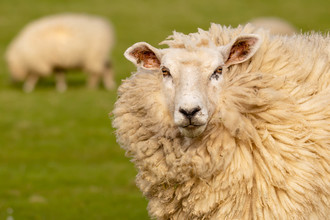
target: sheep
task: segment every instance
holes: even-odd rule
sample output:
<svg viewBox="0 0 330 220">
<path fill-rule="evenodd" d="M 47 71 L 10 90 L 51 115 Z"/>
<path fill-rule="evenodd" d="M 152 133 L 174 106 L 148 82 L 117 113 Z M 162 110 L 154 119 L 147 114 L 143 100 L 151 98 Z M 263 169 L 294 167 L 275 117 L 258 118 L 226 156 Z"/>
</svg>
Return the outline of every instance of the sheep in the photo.
<svg viewBox="0 0 330 220">
<path fill-rule="evenodd" d="M 259 28 L 264 28 L 269 30 L 271 34 L 286 35 L 290 36 L 296 34 L 297 32 L 297 30 L 293 25 L 286 21 L 280 18 L 274 17 L 260 17 L 252 19 L 247 23 L 250 23 L 255 26 Z"/>
<path fill-rule="evenodd" d="M 30 93 L 34 88 L 39 78 L 48 76 L 55 72 L 56 87 L 58 91 L 65 91 L 67 87 L 64 70 L 74 68 L 79 68 L 84 70 L 89 73 L 88 84 L 88 88 L 96 88 L 102 76 L 104 84 L 106 89 L 113 89 L 115 85 L 113 77 L 113 72 L 109 58 L 109 53 L 114 44 L 114 30 L 108 21 L 100 17 L 86 14 L 80 14 L 68 13 L 47 16 L 34 21 L 27 25 L 9 45 L 6 54 L 6 60 L 13 80 L 18 81 L 24 81 L 23 90 Z"/>
<path fill-rule="evenodd" d="M 137 168 L 136 184 L 148 201 L 148 212 L 151 217 L 157 219 L 329 219 L 330 213 L 330 54 L 330 36 L 316 33 L 290 36 L 270 35 L 266 30 L 256 28 L 250 24 L 234 28 L 213 24 L 208 31 L 203 30 L 187 35 L 176 32 L 162 43 L 167 44 L 168 48 L 158 49 L 145 42 L 136 43 L 127 49 L 124 54 L 127 59 L 137 66 L 137 70 L 118 87 L 118 97 L 113 110 L 113 125 L 118 143 L 125 151 Z"/>
</svg>

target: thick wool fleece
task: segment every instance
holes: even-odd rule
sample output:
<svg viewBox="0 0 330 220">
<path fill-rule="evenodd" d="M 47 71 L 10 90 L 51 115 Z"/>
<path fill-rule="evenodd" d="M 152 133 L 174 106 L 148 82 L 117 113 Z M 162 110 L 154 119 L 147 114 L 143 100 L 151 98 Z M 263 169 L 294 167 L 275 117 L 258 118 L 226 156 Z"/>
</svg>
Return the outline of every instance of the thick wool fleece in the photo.
<svg viewBox="0 0 330 220">
<path fill-rule="evenodd" d="M 211 43 L 224 46 L 241 33 L 256 33 L 262 36 L 263 44 L 250 61 L 234 66 L 223 76 L 222 93 L 218 101 L 218 109 L 209 122 L 207 129 L 199 136 L 194 139 L 183 137 L 174 125 L 172 116 L 168 112 L 162 91 L 162 73 L 140 70 L 122 83 L 119 89 L 119 98 L 115 105 L 113 125 L 116 129 L 117 140 L 139 170 L 136 179 L 137 185 L 149 201 L 148 210 L 152 217 L 158 219 L 329 219 L 330 213 L 330 70 L 330 37 L 316 34 L 296 36 L 289 38 L 269 35 L 261 30 L 254 30 L 249 26 L 233 29 L 213 24 L 209 30 L 187 35 L 175 33 L 170 40 L 165 41 L 171 48 L 178 47 L 192 50 L 196 47 L 208 47 Z"/>
<path fill-rule="evenodd" d="M 6 58 L 13 78 L 17 80 L 24 80 L 29 73 L 33 73 L 42 76 L 47 76 L 51 74 L 55 68 L 65 69 L 72 68 L 81 68 L 92 74 L 100 74 L 104 69 L 104 65 L 109 59 L 109 53 L 114 44 L 114 31 L 110 23 L 106 20 L 100 17 L 86 14 L 72 14 L 60 14 L 47 16 L 32 22 L 26 26 L 10 44 L 6 52 Z"/>
</svg>

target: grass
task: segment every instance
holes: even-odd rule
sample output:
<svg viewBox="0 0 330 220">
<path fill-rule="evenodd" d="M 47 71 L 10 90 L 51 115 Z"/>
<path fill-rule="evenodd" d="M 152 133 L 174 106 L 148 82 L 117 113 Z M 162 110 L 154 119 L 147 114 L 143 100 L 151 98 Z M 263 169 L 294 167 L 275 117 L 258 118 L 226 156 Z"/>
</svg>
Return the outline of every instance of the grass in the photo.
<svg viewBox="0 0 330 220">
<path fill-rule="evenodd" d="M 26 23 L 34 19 L 48 14 L 68 11 L 98 14 L 111 20 L 116 28 L 117 43 L 113 53 L 117 85 L 135 69 L 122 55 L 124 50 L 132 44 L 139 41 L 145 41 L 155 46 L 174 30 L 187 33 L 196 31 L 198 26 L 206 30 L 211 22 L 235 26 L 257 16 L 280 16 L 304 31 L 313 30 L 325 31 L 329 28 L 330 16 L 328 11 L 330 4 L 329 0 L 294 0 L 290 1 L 282 0 L 267 1 L 259 0 L 243 0 L 239 1 L 221 0 L 190 1 L 176 0 L 123 0 L 119 1 L 95 0 L 0 0 L 0 164 L 0 219 L 62 219 L 148 219 L 146 208 L 147 202 L 134 184 L 135 168 L 124 155 L 124 152 L 116 143 L 108 113 L 112 110 L 116 97 L 116 91 L 106 91 L 102 89 L 91 91 L 84 88 L 85 79 L 84 75 L 69 74 L 69 90 L 63 94 L 55 92 L 53 78 L 43 79 L 32 94 L 26 94 L 21 91 L 21 85 L 11 85 L 3 56 L 5 49 L 9 42 Z"/>
</svg>

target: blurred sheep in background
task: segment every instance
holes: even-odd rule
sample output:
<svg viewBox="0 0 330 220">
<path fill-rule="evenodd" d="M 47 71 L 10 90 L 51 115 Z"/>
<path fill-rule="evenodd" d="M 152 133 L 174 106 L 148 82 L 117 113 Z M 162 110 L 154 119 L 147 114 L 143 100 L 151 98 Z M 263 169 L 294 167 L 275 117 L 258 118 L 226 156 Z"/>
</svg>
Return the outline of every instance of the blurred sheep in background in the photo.
<svg viewBox="0 0 330 220">
<path fill-rule="evenodd" d="M 81 69 L 88 73 L 88 80 L 87 84 L 89 88 L 96 88 L 101 78 L 103 79 L 104 87 L 109 90 L 115 87 L 113 72 L 110 60 L 110 52 L 114 44 L 114 30 L 108 21 L 100 17 L 84 14 L 59 14 L 45 17 L 37 20 L 27 25 L 9 45 L 6 54 L 7 63 L 13 80 L 18 81 L 25 81 L 23 88 L 24 92 L 32 92 L 39 78 L 48 76 L 54 73 L 56 82 L 56 89 L 61 92 L 65 91 L 67 87 L 65 76 L 65 70 L 76 68 Z"/>
<path fill-rule="evenodd" d="M 257 27 L 260 28 L 268 29 L 272 35 L 285 35 L 290 36 L 295 34 L 296 32 L 297 34 L 297 30 L 293 25 L 286 21 L 282 19 L 275 17 L 261 17 L 253 19 L 252 19 L 248 22 Z"/>
</svg>

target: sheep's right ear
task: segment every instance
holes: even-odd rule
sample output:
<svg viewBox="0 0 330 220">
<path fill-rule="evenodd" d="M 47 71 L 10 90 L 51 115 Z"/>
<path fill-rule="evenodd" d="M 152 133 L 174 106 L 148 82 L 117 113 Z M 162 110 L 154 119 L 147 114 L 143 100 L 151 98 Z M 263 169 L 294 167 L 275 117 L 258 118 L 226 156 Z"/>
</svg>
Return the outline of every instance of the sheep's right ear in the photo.
<svg viewBox="0 0 330 220">
<path fill-rule="evenodd" d="M 153 47 L 147 43 L 143 42 L 139 42 L 130 47 L 125 51 L 124 56 L 138 67 L 142 67 L 142 68 L 151 70 L 160 68 L 160 53 L 159 49 Z"/>
</svg>

